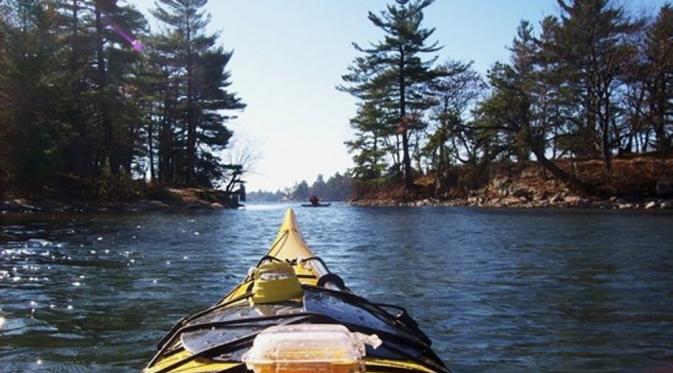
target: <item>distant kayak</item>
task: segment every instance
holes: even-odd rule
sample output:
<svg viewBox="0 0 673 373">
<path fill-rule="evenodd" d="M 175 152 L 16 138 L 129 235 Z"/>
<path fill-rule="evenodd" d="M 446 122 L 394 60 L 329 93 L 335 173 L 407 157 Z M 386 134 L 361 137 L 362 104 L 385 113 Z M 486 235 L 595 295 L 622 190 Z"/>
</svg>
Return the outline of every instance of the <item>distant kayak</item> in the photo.
<svg viewBox="0 0 673 373">
<path fill-rule="evenodd" d="M 332 204 L 330 203 L 319 203 L 317 204 L 303 204 L 300 206 L 305 207 L 328 207 Z"/>
</svg>

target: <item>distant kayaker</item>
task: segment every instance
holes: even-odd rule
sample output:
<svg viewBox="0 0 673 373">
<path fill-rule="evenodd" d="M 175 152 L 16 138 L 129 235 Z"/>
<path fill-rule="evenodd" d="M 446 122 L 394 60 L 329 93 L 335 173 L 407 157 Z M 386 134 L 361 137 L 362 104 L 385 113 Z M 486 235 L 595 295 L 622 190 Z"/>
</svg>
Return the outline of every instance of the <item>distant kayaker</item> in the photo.
<svg viewBox="0 0 673 373">
<path fill-rule="evenodd" d="M 309 199 L 309 202 L 314 206 L 318 206 L 320 202 L 319 197 L 316 195 L 311 195 Z"/>
</svg>

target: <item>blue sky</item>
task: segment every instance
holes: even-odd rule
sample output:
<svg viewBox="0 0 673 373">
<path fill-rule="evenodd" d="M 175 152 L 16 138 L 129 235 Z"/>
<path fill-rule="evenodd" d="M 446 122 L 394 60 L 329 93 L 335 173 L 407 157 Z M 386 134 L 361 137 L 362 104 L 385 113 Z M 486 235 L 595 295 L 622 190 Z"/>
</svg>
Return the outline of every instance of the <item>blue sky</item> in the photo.
<svg viewBox="0 0 673 373">
<path fill-rule="evenodd" d="M 220 43 L 227 49 L 236 50 L 230 65 L 234 89 L 248 106 L 229 126 L 234 130 L 238 143 L 254 146 L 261 155 L 253 173 L 247 176 L 248 190 L 284 188 L 304 179 L 311 183 L 319 173 L 327 176 L 351 167 L 351 157 L 342 143 L 353 136 L 348 124 L 355 110 L 355 100 L 334 88 L 356 54 L 350 43 L 355 42 L 362 44 L 379 39 L 382 34 L 366 19 L 368 10 L 382 10 L 388 1 L 374 0 L 211 0 L 207 6 L 212 16 L 210 29 L 221 33 Z M 426 26 L 437 28 L 433 38 L 445 46 L 438 54 L 441 60 L 449 58 L 474 62 L 474 67 L 484 74 L 495 61 L 508 59 L 507 46 L 511 43 L 520 20 L 525 19 L 536 23 L 546 15 L 559 13 L 556 0 L 438 0 L 425 11 Z M 624 4 L 638 12 L 654 13 L 666 1 L 660 0 L 624 0 Z M 129 0 L 143 10 L 153 7 L 154 0 Z"/>
</svg>

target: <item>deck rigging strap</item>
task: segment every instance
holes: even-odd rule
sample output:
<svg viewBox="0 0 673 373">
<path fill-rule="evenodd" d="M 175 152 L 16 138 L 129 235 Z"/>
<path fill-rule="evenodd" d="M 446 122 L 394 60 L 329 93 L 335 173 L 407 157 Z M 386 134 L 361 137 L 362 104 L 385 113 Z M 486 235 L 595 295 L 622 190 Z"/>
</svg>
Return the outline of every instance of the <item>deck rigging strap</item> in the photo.
<svg viewBox="0 0 673 373">
<path fill-rule="evenodd" d="M 203 323 L 183 326 L 174 332 L 170 337 L 170 342 L 166 344 L 157 356 L 162 356 L 166 347 L 179 336 L 188 331 L 221 327 L 237 324 L 286 319 L 277 325 L 289 325 L 303 323 L 338 323 L 346 326 L 349 330 L 378 335 L 384 342 L 383 347 L 411 362 L 441 372 L 448 372 L 440 360 L 436 360 L 434 355 L 430 354 L 430 361 L 418 358 L 390 344 L 390 342 L 402 343 L 414 346 L 426 354 L 429 347 L 423 343 L 403 336 L 390 333 L 384 331 L 346 323 L 340 323 L 328 316 L 309 312 L 291 314 L 264 316 L 233 320 Z M 241 348 L 246 344 L 252 342 L 259 332 L 254 332 L 247 335 L 225 343 L 211 347 L 177 361 L 161 369 L 156 373 L 165 373 L 200 357 L 207 357 Z M 154 364 L 155 358 L 148 364 L 149 368 Z"/>
</svg>

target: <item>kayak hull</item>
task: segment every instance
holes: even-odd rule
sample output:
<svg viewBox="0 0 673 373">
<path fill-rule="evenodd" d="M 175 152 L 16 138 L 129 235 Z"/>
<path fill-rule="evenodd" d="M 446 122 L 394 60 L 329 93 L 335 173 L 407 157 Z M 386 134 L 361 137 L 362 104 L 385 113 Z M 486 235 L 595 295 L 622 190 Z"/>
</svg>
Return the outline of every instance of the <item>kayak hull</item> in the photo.
<svg viewBox="0 0 673 373">
<path fill-rule="evenodd" d="M 277 304 L 253 306 L 249 301 L 253 280 L 250 274 L 224 297 L 211 307 L 179 321 L 159 344 L 159 350 L 143 372 L 148 373 L 171 372 L 248 372 L 240 357 L 249 347 L 251 340 L 241 340 L 240 329 L 228 325 L 249 320 L 262 320 L 277 323 L 338 323 L 359 332 L 374 333 L 382 337 L 384 345 L 365 356 L 364 361 L 367 372 L 449 372 L 446 367 L 430 348 L 430 342 L 402 307 L 378 305 L 358 296 L 350 291 L 338 276 L 330 272 L 325 263 L 311 251 L 299 230 L 294 212 L 289 208 L 278 232 L 267 253 L 259 262 L 280 261 L 291 264 L 304 291 L 303 298 Z M 268 324 L 251 325 L 252 336 Z M 383 306 L 402 310 L 399 315 L 390 314 Z"/>
</svg>

